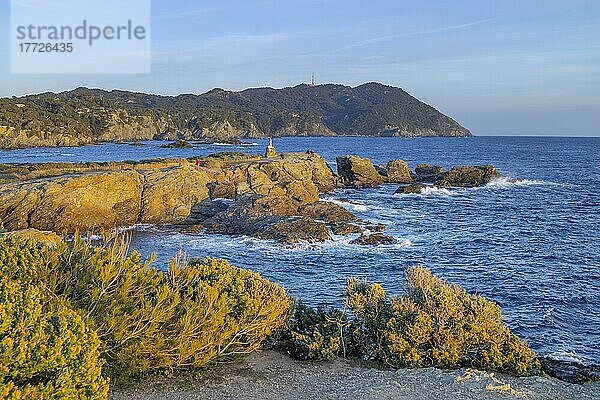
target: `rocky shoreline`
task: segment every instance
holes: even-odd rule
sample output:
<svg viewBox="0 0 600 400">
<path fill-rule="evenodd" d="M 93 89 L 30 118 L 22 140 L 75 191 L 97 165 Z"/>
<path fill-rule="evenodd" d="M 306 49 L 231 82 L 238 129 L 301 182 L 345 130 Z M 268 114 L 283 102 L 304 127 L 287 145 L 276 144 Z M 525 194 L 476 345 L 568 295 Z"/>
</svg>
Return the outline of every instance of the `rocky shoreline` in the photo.
<svg viewBox="0 0 600 400">
<path fill-rule="evenodd" d="M 493 166 L 477 166 L 455 167 L 444 173 L 441 167 L 421 165 L 413 172 L 403 160 L 392 160 L 386 165 L 374 166 L 370 160 L 353 155 L 337 157 L 337 174 L 332 170 L 323 157 L 312 152 L 283 154 L 268 158 L 241 153 L 219 153 L 199 159 L 175 159 L 128 162 L 70 164 L 62 163 L 11 165 L 0 165 L 0 228 L 9 231 L 32 228 L 65 234 L 77 231 L 98 231 L 144 223 L 160 225 L 182 225 L 184 232 L 202 232 L 235 235 L 248 235 L 287 243 L 325 241 L 336 235 L 362 234 L 354 243 L 371 245 L 394 242 L 392 238 L 381 233 L 383 227 L 360 219 L 339 205 L 320 200 L 319 195 L 340 188 L 372 188 L 384 184 L 400 184 L 399 193 L 415 192 L 426 185 L 449 187 L 480 186 L 500 176 Z"/>
</svg>

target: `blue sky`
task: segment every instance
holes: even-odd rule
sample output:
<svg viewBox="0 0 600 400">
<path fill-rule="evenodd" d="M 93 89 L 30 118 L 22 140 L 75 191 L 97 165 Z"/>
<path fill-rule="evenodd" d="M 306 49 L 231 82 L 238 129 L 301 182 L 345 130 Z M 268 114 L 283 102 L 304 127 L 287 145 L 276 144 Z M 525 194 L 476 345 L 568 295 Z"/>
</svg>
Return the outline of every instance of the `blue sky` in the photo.
<svg viewBox="0 0 600 400">
<path fill-rule="evenodd" d="M 313 71 L 318 83 L 339 83 L 353 85 L 374 81 L 398 86 L 456 119 L 477 134 L 600 135 L 600 1 L 581 0 L 423 1 L 286 0 L 152 1 L 152 73 L 145 75 L 11 75 L 9 59 L 9 0 L 0 0 L 0 96 L 67 90 L 79 86 L 122 89 L 165 94 L 200 93 L 216 87 L 234 90 L 260 86 L 283 87 L 309 81 Z"/>
</svg>

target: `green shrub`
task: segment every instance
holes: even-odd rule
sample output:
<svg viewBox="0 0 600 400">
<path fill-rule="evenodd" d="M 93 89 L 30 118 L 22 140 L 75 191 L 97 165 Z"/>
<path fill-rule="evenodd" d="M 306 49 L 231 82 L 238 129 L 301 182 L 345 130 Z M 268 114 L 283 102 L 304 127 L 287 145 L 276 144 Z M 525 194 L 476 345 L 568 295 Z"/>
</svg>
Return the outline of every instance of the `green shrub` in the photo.
<svg viewBox="0 0 600 400">
<path fill-rule="evenodd" d="M 294 358 L 304 360 L 331 360 L 338 356 L 347 356 L 347 346 L 346 333 L 348 322 L 346 314 L 338 309 L 321 306 L 315 308 L 309 307 L 298 301 L 294 308 L 294 312 L 289 325 L 289 332 L 285 340 L 288 353 Z"/>
<path fill-rule="evenodd" d="M 108 394 L 108 381 L 101 377 L 102 362 L 99 358 L 99 341 L 97 335 L 85 325 L 80 316 L 62 301 L 38 285 L 23 283 L 0 273 L 0 399 L 105 399 Z M 27 259 L 32 253 L 27 253 L 21 261 Z"/>
<path fill-rule="evenodd" d="M 520 338 L 510 332 L 507 326 L 502 323 L 501 309 L 498 305 L 479 296 L 469 294 L 461 287 L 444 282 L 423 268 L 415 267 L 407 270 L 407 295 L 389 299 L 380 286 L 361 283 L 354 279 L 349 280 L 347 292 L 347 304 L 357 317 L 353 333 L 364 348 L 392 366 L 434 366 L 439 367 L 472 366 L 485 369 L 512 372 L 519 374 L 539 373 L 540 365 L 535 354 Z"/>
</svg>

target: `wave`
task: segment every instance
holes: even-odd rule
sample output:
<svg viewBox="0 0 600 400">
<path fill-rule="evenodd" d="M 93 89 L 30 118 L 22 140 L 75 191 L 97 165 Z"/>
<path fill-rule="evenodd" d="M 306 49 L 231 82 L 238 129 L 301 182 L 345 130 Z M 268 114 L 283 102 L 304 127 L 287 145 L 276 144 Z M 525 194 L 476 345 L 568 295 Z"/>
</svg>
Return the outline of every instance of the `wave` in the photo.
<svg viewBox="0 0 600 400">
<path fill-rule="evenodd" d="M 425 186 L 418 195 L 425 196 L 440 196 L 447 197 L 455 195 L 457 193 L 447 189 L 434 186 Z"/>
<path fill-rule="evenodd" d="M 576 354 L 571 350 L 564 348 L 562 348 L 548 354 L 548 357 L 555 360 L 562 361 L 573 362 L 578 363 L 583 365 L 587 362 L 585 358 Z"/>
<path fill-rule="evenodd" d="M 515 178 L 501 177 L 491 181 L 486 185 L 480 188 L 498 188 L 502 189 L 507 188 L 523 186 L 531 186 L 554 185 L 561 185 L 555 183 L 532 179 L 523 179 Z"/>
<path fill-rule="evenodd" d="M 405 248 L 414 247 L 415 245 L 411 240 L 407 239 L 403 239 L 403 240 L 397 242 L 394 246 L 394 247 L 399 248 Z"/>
<path fill-rule="evenodd" d="M 228 143 L 214 142 L 216 143 L 212 143 L 209 145 L 216 146 L 237 146 L 236 144 Z"/>
</svg>

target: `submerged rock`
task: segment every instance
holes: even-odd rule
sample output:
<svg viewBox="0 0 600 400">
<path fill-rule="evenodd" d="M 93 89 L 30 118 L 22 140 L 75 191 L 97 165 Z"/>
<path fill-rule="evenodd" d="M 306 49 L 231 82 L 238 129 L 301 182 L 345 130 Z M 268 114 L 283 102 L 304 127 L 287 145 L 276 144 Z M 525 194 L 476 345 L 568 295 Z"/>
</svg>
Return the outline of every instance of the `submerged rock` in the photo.
<svg viewBox="0 0 600 400">
<path fill-rule="evenodd" d="M 593 365 L 587 366 L 577 362 L 571 361 L 556 360 L 548 357 L 545 357 L 540 359 L 543 371 L 551 376 L 567 382 L 580 384 L 597 381 L 600 381 L 600 365 Z"/>
<path fill-rule="evenodd" d="M 179 139 L 175 141 L 161 146 L 159 147 L 164 148 L 193 148 L 193 145 L 188 142 L 184 140 Z"/>
<path fill-rule="evenodd" d="M 375 167 L 369 159 L 363 158 L 353 155 L 352 155 L 337 157 L 336 161 L 338 173 L 342 179 L 342 183 L 347 186 L 360 188 L 365 187 L 376 187 L 382 184 L 384 181 L 383 177 L 378 173 Z"/>
<path fill-rule="evenodd" d="M 396 239 L 391 236 L 385 235 L 382 233 L 375 233 L 370 235 L 362 235 L 352 241 L 351 240 L 351 244 L 376 246 L 379 245 L 392 244 L 396 243 Z"/>
<path fill-rule="evenodd" d="M 494 166 L 490 165 L 484 166 L 460 166 L 454 167 L 443 175 L 442 177 L 435 182 L 435 186 L 448 187 L 476 187 L 488 183 L 492 180 L 501 176 Z"/>
<path fill-rule="evenodd" d="M 422 184 L 417 183 L 415 184 L 401 186 L 396 190 L 394 194 L 420 194 L 422 191 L 426 186 Z"/>
</svg>

